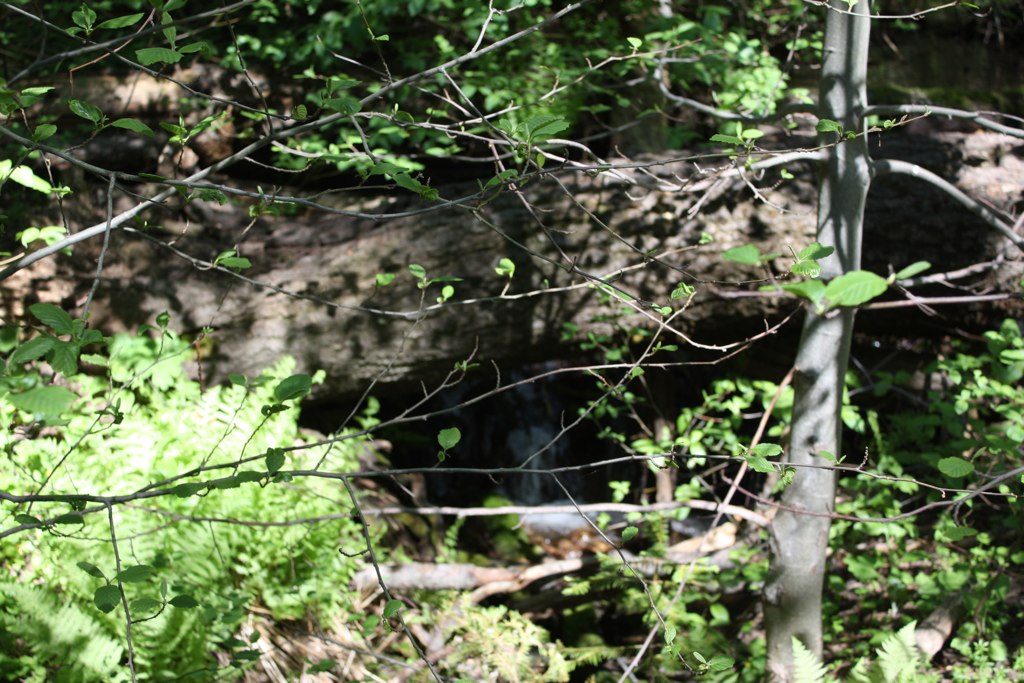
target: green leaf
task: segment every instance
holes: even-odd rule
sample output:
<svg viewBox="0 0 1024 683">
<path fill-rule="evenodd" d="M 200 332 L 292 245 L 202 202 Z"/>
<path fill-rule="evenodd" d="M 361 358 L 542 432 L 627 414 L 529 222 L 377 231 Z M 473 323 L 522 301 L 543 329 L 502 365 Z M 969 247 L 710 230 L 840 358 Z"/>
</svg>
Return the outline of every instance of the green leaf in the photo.
<svg viewBox="0 0 1024 683">
<path fill-rule="evenodd" d="M 796 275 L 813 278 L 817 278 L 821 272 L 821 266 L 816 262 L 812 260 L 810 261 L 799 261 L 793 264 L 790 268 L 790 272 Z"/>
<path fill-rule="evenodd" d="M 117 579 L 122 582 L 129 583 L 140 583 L 148 580 L 154 574 L 154 569 L 150 565 L 141 564 L 127 567 L 117 574 Z"/>
<path fill-rule="evenodd" d="M 29 307 L 30 312 L 41 322 L 52 329 L 57 335 L 69 335 L 73 333 L 73 329 L 72 319 L 69 314 L 59 307 L 52 304 L 44 303 L 36 303 Z"/>
<path fill-rule="evenodd" d="M 816 126 L 817 132 L 842 132 L 843 128 L 841 124 L 833 120 L 825 119 L 820 119 Z"/>
<path fill-rule="evenodd" d="M 809 300 L 814 303 L 818 303 L 823 298 L 826 287 L 824 283 L 819 280 L 815 279 L 802 282 L 785 284 L 780 288 L 784 291 Z"/>
<path fill-rule="evenodd" d="M 710 139 L 711 142 L 719 142 L 731 145 L 744 145 L 744 139 L 734 136 L 722 134 L 713 134 Z"/>
<path fill-rule="evenodd" d="M 336 660 L 327 659 L 323 659 L 310 666 L 307 670 L 308 673 L 317 673 L 330 671 L 337 666 Z"/>
<path fill-rule="evenodd" d="M 559 116 L 544 115 L 530 119 L 525 123 L 525 127 L 530 140 L 536 142 L 545 140 L 569 128 L 569 123 L 565 121 L 563 117 Z"/>
<path fill-rule="evenodd" d="M 755 455 L 763 457 L 772 457 L 777 456 L 783 453 L 782 447 L 776 444 L 766 443 L 761 443 L 754 447 L 751 451 Z"/>
<path fill-rule="evenodd" d="M 53 347 L 56 341 L 53 337 L 45 336 L 38 336 L 18 346 L 11 355 L 8 361 L 8 365 L 15 365 L 39 359 L 47 354 Z"/>
<path fill-rule="evenodd" d="M 93 105 L 83 101 L 75 99 L 69 99 L 68 104 L 71 111 L 76 115 L 98 125 L 102 121 L 103 117 L 102 111 Z"/>
<path fill-rule="evenodd" d="M 410 264 L 408 267 L 409 272 L 417 279 L 422 280 L 426 278 L 426 272 L 422 265 L 416 264 Z"/>
<path fill-rule="evenodd" d="M 137 13 L 135 14 L 127 15 L 107 20 L 99 24 L 96 28 L 99 29 L 117 29 L 131 26 L 137 23 L 145 16 L 144 13 Z"/>
<path fill-rule="evenodd" d="M 951 456 L 939 460 L 937 464 L 938 469 L 945 475 L 952 478 L 960 478 L 965 477 L 974 472 L 974 464 L 963 458 L 956 456 Z"/>
<path fill-rule="evenodd" d="M 622 542 L 628 542 L 638 535 L 639 529 L 635 526 L 630 525 L 623 529 L 621 533 L 621 538 Z"/>
<path fill-rule="evenodd" d="M 274 390 L 275 399 L 279 402 L 300 398 L 306 395 L 310 392 L 312 384 L 312 379 L 309 375 L 303 374 L 295 374 L 281 381 Z"/>
<path fill-rule="evenodd" d="M 440 430 L 437 436 L 437 440 L 442 449 L 446 451 L 452 448 L 460 442 L 461 438 L 461 433 L 459 429 L 455 427 Z"/>
<path fill-rule="evenodd" d="M 199 605 L 198 601 L 190 595 L 185 594 L 181 594 L 172 598 L 169 602 L 172 606 L 183 609 L 192 609 L 198 607 Z"/>
<path fill-rule="evenodd" d="M 722 258 L 726 260 L 742 264 L 755 266 L 761 264 L 761 255 L 757 247 L 751 244 L 747 244 L 729 249 L 722 253 Z"/>
<path fill-rule="evenodd" d="M 130 603 L 131 611 L 134 612 L 148 612 L 160 608 L 163 604 L 160 600 L 150 597 L 141 597 L 134 600 Z"/>
<path fill-rule="evenodd" d="M 500 276 L 506 276 L 510 279 L 512 279 L 514 275 L 516 266 L 512 260 L 506 257 L 500 259 L 498 266 L 495 269 L 496 274 Z"/>
<path fill-rule="evenodd" d="M 830 307 L 848 307 L 861 305 L 885 292 L 888 286 L 885 279 L 871 272 L 859 270 L 850 272 L 840 276 L 829 282 L 825 289 L 824 296 L 828 301 Z"/>
<path fill-rule="evenodd" d="M 139 62 L 144 66 L 149 66 L 158 63 L 176 64 L 183 56 L 181 52 L 172 49 L 160 47 L 144 48 L 136 50 L 136 56 Z"/>
<path fill-rule="evenodd" d="M 146 124 L 136 119 L 130 118 L 121 118 L 111 123 L 110 126 L 126 129 L 143 135 L 147 137 L 154 137 L 154 131 Z"/>
<path fill-rule="evenodd" d="M 943 535 L 951 541 L 955 542 L 967 538 L 976 536 L 978 532 L 974 529 L 969 527 L 953 527 L 942 530 Z"/>
<path fill-rule="evenodd" d="M 750 468 L 759 473 L 772 473 L 776 471 L 773 465 L 765 458 L 756 454 L 752 453 L 746 456 L 746 460 Z"/>
<path fill-rule="evenodd" d="M 33 133 L 33 141 L 41 141 L 52 137 L 57 131 L 57 126 L 50 124 L 40 124 L 35 129 Z"/>
<path fill-rule="evenodd" d="M 670 300 L 677 300 L 691 296 L 695 293 L 695 287 L 681 281 L 673 290 L 670 295 Z"/>
<path fill-rule="evenodd" d="M 299 104 L 293 108 L 292 117 L 299 121 L 302 121 L 306 119 L 308 115 L 307 107 L 303 104 Z"/>
<path fill-rule="evenodd" d="M 356 98 L 348 94 L 343 96 L 330 98 L 323 101 L 322 106 L 326 109 L 348 116 L 357 113 L 361 108 L 361 102 Z"/>
<path fill-rule="evenodd" d="M 72 12 L 72 19 L 75 24 L 80 27 L 87 30 L 91 30 L 97 16 L 95 12 L 89 7 L 83 3 L 79 9 Z"/>
<path fill-rule="evenodd" d="M 60 515 L 53 519 L 53 524 L 66 525 L 77 525 L 79 526 L 84 525 L 84 518 L 82 514 L 77 512 L 73 512 Z"/>
<path fill-rule="evenodd" d="M 178 497 L 184 498 L 192 496 L 205 489 L 207 485 L 200 483 L 184 483 L 172 487 L 169 492 Z"/>
<path fill-rule="evenodd" d="M 28 166 L 20 165 L 13 169 L 7 176 L 7 178 L 27 188 L 46 194 L 51 192 L 55 189 L 47 180 L 39 176 Z"/>
<path fill-rule="evenodd" d="M 20 524 L 28 525 L 31 524 L 42 524 L 42 520 L 34 516 L 26 514 L 16 514 L 13 519 Z"/>
<path fill-rule="evenodd" d="M 51 366 L 57 373 L 66 377 L 76 374 L 78 370 L 78 357 L 79 349 L 78 345 L 66 342 L 57 342 L 51 355 L 49 361 Z"/>
<path fill-rule="evenodd" d="M 242 270 L 250 268 L 252 265 L 251 260 L 245 257 L 232 256 L 228 256 L 217 260 L 217 265 L 231 269 Z"/>
<path fill-rule="evenodd" d="M 731 657 L 720 655 L 715 655 L 706 663 L 711 671 L 720 672 L 731 670 L 735 665 L 735 660 Z"/>
<path fill-rule="evenodd" d="M 277 472 L 283 467 L 285 460 L 285 454 L 283 450 L 278 448 L 268 449 L 265 461 L 266 463 L 267 471 L 272 474 Z"/>
<path fill-rule="evenodd" d="M 395 279 L 396 275 L 392 273 L 377 273 L 375 280 L 375 287 L 384 287 L 390 285 Z"/>
<path fill-rule="evenodd" d="M 752 128 L 743 130 L 741 137 L 744 141 L 753 140 L 763 137 L 765 133 L 758 129 Z"/>
<path fill-rule="evenodd" d="M 926 261 L 918 261 L 898 271 L 895 275 L 895 280 L 901 280 L 908 279 L 931 268 L 931 264 Z"/>
<path fill-rule="evenodd" d="M 109 584 L 99 587 L 94 594 L 94 603 L 99 610 L 104 613 L 108 613 L 114 610 L 120 602 L 120 592 L 117 586 Z"/>
<path fill-rule="evenodd" d="M 626 39 L 631 48 L 638 49 L 642 46 L 643 42 L 640 38 L 634 37 L 627 37 Z"/>
<path fill-rule="evenodd" d="M 43 386 L 34 388 L 19 394 L 8 394 L 7 399 L 11 405 L 38 418 L 57 417 L 67 410 L 78 397 L 70 390 L 61 386 Z"/>
<path fill-rule="evenodd" d="M 390 619 L 397 615 L 403 606 L 403 603 L 399 600 L 392 599 L 387 602 L 384 607 L 382 617 L 385 619 Z"/>
</svg>

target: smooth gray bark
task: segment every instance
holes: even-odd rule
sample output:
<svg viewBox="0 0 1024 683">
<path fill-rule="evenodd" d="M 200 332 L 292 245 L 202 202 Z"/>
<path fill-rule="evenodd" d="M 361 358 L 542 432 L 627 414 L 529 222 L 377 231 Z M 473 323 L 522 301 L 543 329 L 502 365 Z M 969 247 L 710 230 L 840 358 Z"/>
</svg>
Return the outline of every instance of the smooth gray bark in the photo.
<svg viewBox="0 0 1024 683">
<path fill-rule="evenodd" d="M 768 673 L 776 681 L 792 681 L 792 637 L 797 637 L 820 658 L 822 650 L 821 604 L 831 513 L 835 504 L 835 471 L 804 466 L 828 465 L 821 452 L 841 453 L 841 407 L 853 325 L 852 309 L 821 315 L 807 313 L 796 361 L 795 394 L 792 431 L 788 454 L 789 464 L 799 467 L 793 483 L 782 493 L 781 507 L 770 526 L 771 572 L 765 587 L 765 614 L 768 644 Z M 818 240 L 837 249 L 823 264 L 822 278 L 829 279 L 859 268 L 864 209 L 870 182 L 870 163 L 864 135 L 832 147 L 822 172 L 818 213 Z M 821 117 L 839 122 L 846 131 L 863 132 L 862 113 L 866 105 L 866 74 L 870 24 L 868 2 L 858 2 L 851 10 L 843 0 L 832 0 L 827 18 L 820 95 Z M 835 142 L 835 134 L 830 132 L 824 142 Z"/>
</svg>

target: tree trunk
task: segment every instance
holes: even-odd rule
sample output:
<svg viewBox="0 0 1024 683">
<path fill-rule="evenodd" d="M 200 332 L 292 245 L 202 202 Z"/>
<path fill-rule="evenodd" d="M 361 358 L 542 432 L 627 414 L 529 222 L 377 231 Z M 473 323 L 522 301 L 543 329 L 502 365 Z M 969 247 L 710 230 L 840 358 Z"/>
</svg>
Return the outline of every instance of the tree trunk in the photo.
<svg viewBox="0 0 1024 683">
<path fill-rule="evenodd" d="M 782 495 L 782 506 L 770 527 L 771 571 L 765 590 L 765 615 L 767 631 L 769 676 L 778 681 L 793 681 L 792 637 L 797 637 L 820 658 L 822 650 L 821 604 L 830 522 L 834 504 L 836 476 L 833 470 L 802 466 L 828 465 L 821 452 L 841 453 L 841 406 L 853 326 L 853 310 L 821 315 L 808 311 L 796 360 L 795 393 L 789 463 L 799 468 L 794 480 Z M 835 246 L 836 252 L 823 262 L 822 278 L 830 279 L 860 267 L 863 214 L 871 176 L 865 136 L 834 146 L 822 174 L 818 213 L 818 238 L 821 244 Z M 870 23 L 868 2 L 860 2 L 850 8 L 841 0 L 832 0 L 827 17 L 820 94 L 820 118 L 838 121 L 846 131 L 864 132 L 860 113 L 866 105 L 866 74 Z"/>
</svg>

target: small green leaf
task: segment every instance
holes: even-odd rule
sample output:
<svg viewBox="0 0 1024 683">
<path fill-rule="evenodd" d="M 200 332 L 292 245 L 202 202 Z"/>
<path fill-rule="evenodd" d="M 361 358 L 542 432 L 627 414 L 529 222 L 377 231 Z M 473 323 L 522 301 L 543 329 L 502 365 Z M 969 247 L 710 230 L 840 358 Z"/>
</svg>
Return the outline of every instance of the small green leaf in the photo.
<svg viewBox="0 0 1024 683">
<path fill-rule="evenodd" d="M 54 346 L 56 341 L 53 337 L 47 336 L 38 336 L 18 346 L 11 355 L 8 361 L 9 366 L 15 365 L 39 359 L 46 355 Z"/>
<path fill-rule="evenodd" d="M 231 269 L 240 270 L 249 269 L 252 265 L 251 260 L 245 257 L 229 256 L 217 260 L 217 265 Z"/>
<path fill-rule="evenodd" d="M 7 174 L 7 178 L 27 188 L 46 194 L 54 191 L 54 187 L 45 179 L 39 176 L 29 167 L 24 165 L 19 165 Z"/>
<path fill-rule="evenodd" d="M 621 538 L 622 542 L 628 542 L 637 536 L 639 529 L 635 526 L 630 525 L 623 529 L 621 533 Z"/>
<path fill-rule="evenodd" d="M 818 303 L 823 298 L 826 287 L 824 283 L 816 279 L 795 283 L 790 283 L 782 285 L 781 290 L 809 300 L 814 303 Z"/>
<path fill-rule="evenodd" d="M 514 275 L 516 267 L 514 262 L 510 259 L 506 257 L 500 259 L 498 266 L 495 269 L 496 274 L 500 276 L 506 276 L 510 279 L 512 279 Z"/>
<path fill-rule="evenodd" d="M 99 24 L 96 28 L 99 29 L 117 29 L 131 26 L 137 23 L 145 16 L 144 13 L 137 13 L 135 14 L 127 15 L 110 19 Z"/>
<path fill-rule="evenodd" d="M 17 514 L 13 517 L 17 523 L 25 525 L 34 524 L 42 524 L 42 521 L 38 518 L 34 516 L 26 514 Z"/>
<path fill-rule="evenodd" d="M 898 271 L 895 275 L 895 280 L 901 280 L 908 279 L 931 268 L 931 264 L 926 261 L 918 261 Z"/>
<path fill-rule="evenodd" d="M 140 583 L 149 579 L 154 574 L 154 569 L 150 565 L 141 564 L 127 567 L 117 574 L 117 579 L 122 582 L 129 583 Z"/>
<path fill-rule="evenodd" d="M 747 244 L 729 249 L 722 253 L 722 258 L 726 260 L 742 264 L 755 266 L 761 264 L 761 255 L 757 247 L 751 244 Z"/>
<path fill-rule="evenodd" d="M 746 141 L 758 139 L 764 136 L 764 132 L 758 129 L 751 128 L 751 129 L 744 129 L 741 135 L 742 139 Z"/>
<path fill-rule="evenodd" d="M 888 286 L 885 279 L 871 272 L 859 270 L 849 272 L 840 276 L 829 282 L 825 289 L 824 296 L 828 301 L 830 307 L 849 307 L 861 305 L 885 292 Z"/>
<path fill-rule="evenodd" d="M 33 141 L 41 141 L 52 137 L 57 131 L 57 126 L 50 124 L 40 124 L 35 129 L 33 133 Z"/>
<path fill-rule="evenodd" d="M 634 37 L 627 37 L 626 39 L 631 48 L 638 49 L 642 46 L 643 42 L 640 38 Z"/>
<path fill-rule="evenodd" d="M 158 609 L 164 604 L 161 601 L 151 597 L 141 597 L 134 600 L 130 603 L 131 611 L 134 612 L 147 612 Z"/>
<path fill-rule="evenodd" d="M 790 270 L 793 274 L 813 278 L 817 278 L 821 272 L 821 267 L 816 261 L 798 261 L 791 266 Z"/>
<path fill-rule="evenodd" d="M 754 447 L 751 451 L 753 454 L 764 457 L 773 457 L 783 453 L 782 447 L 776 444 L 766 443 L 761 443 Z"/>
<path fill-rule="evenodd" d="M 409 272 L 417 279 L 422 280 L 426 278 L 426 272 L 422 265 L 416 264 L 410 264 L 408 267 Z"/>
<path fill-rule="evenodd" d="M 974 472 L 974 464 L 963 458 L 956 456 L 951 456 L 939 460 L 937 464 L 938 469 L 946 476 L 952 478 L 960 478 L 965 477 Z"/>
<path fill-rule="evenodd" d="M 205 484 L 199 483 L 184 483 L 172 487 L 169 492 L 177 497 L 186 498 L 194 495 L 206 488 Z"/>
<path fill-rule="evenodd" d="M 308 673 L 317 673 L 330 671 L 337 666 L 336 660 L 327 659 L 323 659 L 310 666 L 307 670 Z"/>
<path fill-rule="evenodd" d="M 734 136 L 722 134 L 713 134 L 710 139 L 711 142 L 719 142 L 731 145 L 744 145 L 744 139 Z"/>
<path fill-rule="evenodd" d="M 106 581 L 106 578 L 96 565 L 83 560 L 76 563 L 81 570 L 93 577 Z"/>
<path fill-rule="evenodd" d="M 834 252 L 834 247 L 830 246 L 822 246 L 819 242 L 815 242 L 800 251 L 798 255 L 798 260 L 816 260 L 828 257 Z"/>
<path fill-rule="evenodd" d="M 181 594 L 172 598 L 169 602 L 173 607 L 184 609 L 190 609 L 198 607 L 199 605 L 198 601 L 190 595 L 185 594 Z"/>
<path fill-rule="evenodd" d="M 120 592 L 117 585 L 108 584 L 100 587 L 94 592 L 94 603 L 99 610 L 104 613 L 108 613 L 114 610 L 120 602 Z"/>
<path fill-rule="evenodd" d="M 395 279 L 396 275 L 392 273 L 377 273 L 375 280 L 375 287 L 384 287 L 390 285 Z"/>
<path fill-rule="evenodd" d="M 692 296 L 695 292 L 695 288 L 684 282 L 680 282 L 673 290 L 670 295 L 670 300 L 678 300 Z"/>
<path fill-rule="evenodd" d="M 951 541 L 955 542 L 957 541 L 976 536 L 978 532 L 974 529 L 969 527 L 953 527 L 942 530 L 943 535 Z"/>
<path fill-rule="evenodd" d="M 82 514 L 77 512 L 73 512 L 60 515 L 53 519 L 53 524 L 64 525 L 75 525 L 80 526 L 84 525 L 84 518 Z"/>
<path fill-rule="evenodd" d="M 735 665 L 735 660 L 731 657 L 720 655 L 715 655 L 706 663 L 711 671 L 722 672 L 732 669 Z"/>
<path fill-rule="evenodd" d="M 128 118 L 121 118 L 111 123 L 110 126 L 116 127 L 129 130 L 138 133 L 147 137 L 154 137 L 154 131 L 146 124 L 136 119 Z"/>
<path fill-rule="evenodd" d="M 457 427 L 453 427 L 440 430 L 437 436 L 437 440 L 442 449 L 446 451 L 452 448 L 460 442 L 461 438 L 461 432 Z"/>
<path fill-rule="evenodd" d="M 103 118 L 102 111 L 93 105 L 83 101 L 71 98 L 68 102 L 68 106 L 75 115 L 90 121 L 95 124 L 99 124 Z"/>
<path fill-rule="evenodd" d="M 312 379 L 309 375 L 303 374 L 295 374 L 281 381 L 274 390 L 275 398 L 278 402 L 300 398 L 306 395 L 310 392 L 312 385 Z"/>
<path fill-rule="evenodd" d="M 388 601 L 385 605 L 382 616 L 385 619 L 390 619 L 396 616 L 404 605 L 400 600 L 393 600 Z"/>
<path fill-rule="evenodd" d="M 69 314 L 59 307 L 48 303 L 36 303 L 29 307 L 29 309 L 33 316 L 49 327 L 58 335 L 68 335 L 73 333 L 73 329 L 72 319 Z"/>
<path fill-rule="evenodd" d="M 834 120 L 825 119 L 820 119 L 816 126 L 816 130 L 819 132 L 843 132 L 843 126 Z"/>
<path fill-rule="evenodd" d="M 292 117 L 299 121 L 303 121 L 307 118 L 308 114 L 307 108 L 304 104 L 300 104 L 293 107 Z"/>
<path fill-rule="evenodd" d="M 72 12 L 72 19 L 75 24 L 87 31 L 92 30 L 93 25 L 97 16 L 95 12 L 89 7 L 83 3 L 79 9 Z"/>
<path fill-rule="evenodd" d="M 765 457 L 752 453 L 746 457 L 749 467 L 756 472 L 763 473 L 771 473 L 775 472 L 775 468 Z"/>
<path fill-rule="evenodd" d="M 280 470 L 284 464 L 285 460 L 285 454 L 283 450 L 284 449 L 274 448 L 268 450 L 265 461 L 266 463 L 267 471 L 272 474 Z"/>
<path fill-rule="evenodd" d="M 136 56 L 139 62 L 144 66 L 149 66 L 158 63 L 176 64 L 183 56 L 181 52 L 172 49 L 159 47 L 136 49 Z"/>
</svg>

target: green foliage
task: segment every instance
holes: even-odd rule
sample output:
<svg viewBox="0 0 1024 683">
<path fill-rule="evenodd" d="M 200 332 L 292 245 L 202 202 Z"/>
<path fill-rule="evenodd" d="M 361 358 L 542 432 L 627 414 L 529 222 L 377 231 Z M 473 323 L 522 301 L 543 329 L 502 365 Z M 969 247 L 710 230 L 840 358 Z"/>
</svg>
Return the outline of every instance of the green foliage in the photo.
<svg viewBox="0 0 1024 683">
<path fill-rule="evenodd" d="M 288 484 L 284 466 L 309 469 L 326 457 L 337 470 L 356 469 L 360 439 L 338 442 L 329 450 L 304 447 L 296 426 L 297 411 L 281 405 L 306 395 L 317 378 L 288 374 L 292 363 L 286 360 L 258 378 L 202 391 L 181 369 L 187 346 L 164 327 L 154 336 L 120 336 L 104 341 L 108 353 L 89 356 L 90 365 L 106 368 L 106 376 L 70 374 L 64 378 L 70 388 L 40 385 L 41 389 L 62 389 L 78 399 L 60 410 L 65 419 L 47 436 L 23 438 L 42 409 L 18 404 L 29 392 L 12 394 L 22 399 L 0 402 L 0 445 L 12 466 L 0 473 L 0 489 L 32 492 L 49 475 L 48 493 L 66 494 L 62 500 L 36 503 L 29 516 L 5 503 L 3 511 L 23 523 L 49 519 L 43 530 L 22 533 L 4 558 L 11 570 L 0 577 L 0 670 L 28 680 L 48 680 L 58 669 L 64 681 L 124 681 L 124 618 L 119 591 L 125 592 L 131 613 L 136 666 L 146 677 L 165 678 L 217 666 L 211 656 L 219 651 L 240 665 L 250 658 L 249 649 L 232 643 L 249 607 L 259 603 L 279 620 L 316 614 L 325 619 L 351 607 L 347 592 L 338 590 L 358 568 L 363 535 L 355 520 L 338 516 L 337 488 L 321 478 Z M 118 507 L 115 517 L 121 565 L 116 571 L 106 514 L 94 514 L 75 502 L 75 492 L 124 493 L 175 483 L 175 495 L 148 499 L 138 507 Z M 13 350 L 6 366 L 17 372 L 10 381 L 39 376 L 34 363 L 48 352 L 37 345 L 30 355 L 21 350 L 58 332 L 76 333 L 76 322 L 54 306 L 32 310 L 43 325 L 38 336 Z M 190 519 L 234 520 L 322 519 L 274 529 L 232 523 L 208 525 Z M 223 469 L 210 472 L 211 485 L 200 477 L 177 478 L 178 473 L 234 463 L 234 474 L 225 478 Z M 236 464 L 253 456 L 267 469 L 250 470 Z M 183 520 L 163 528 L 167 518 Z"/>
</svg>

